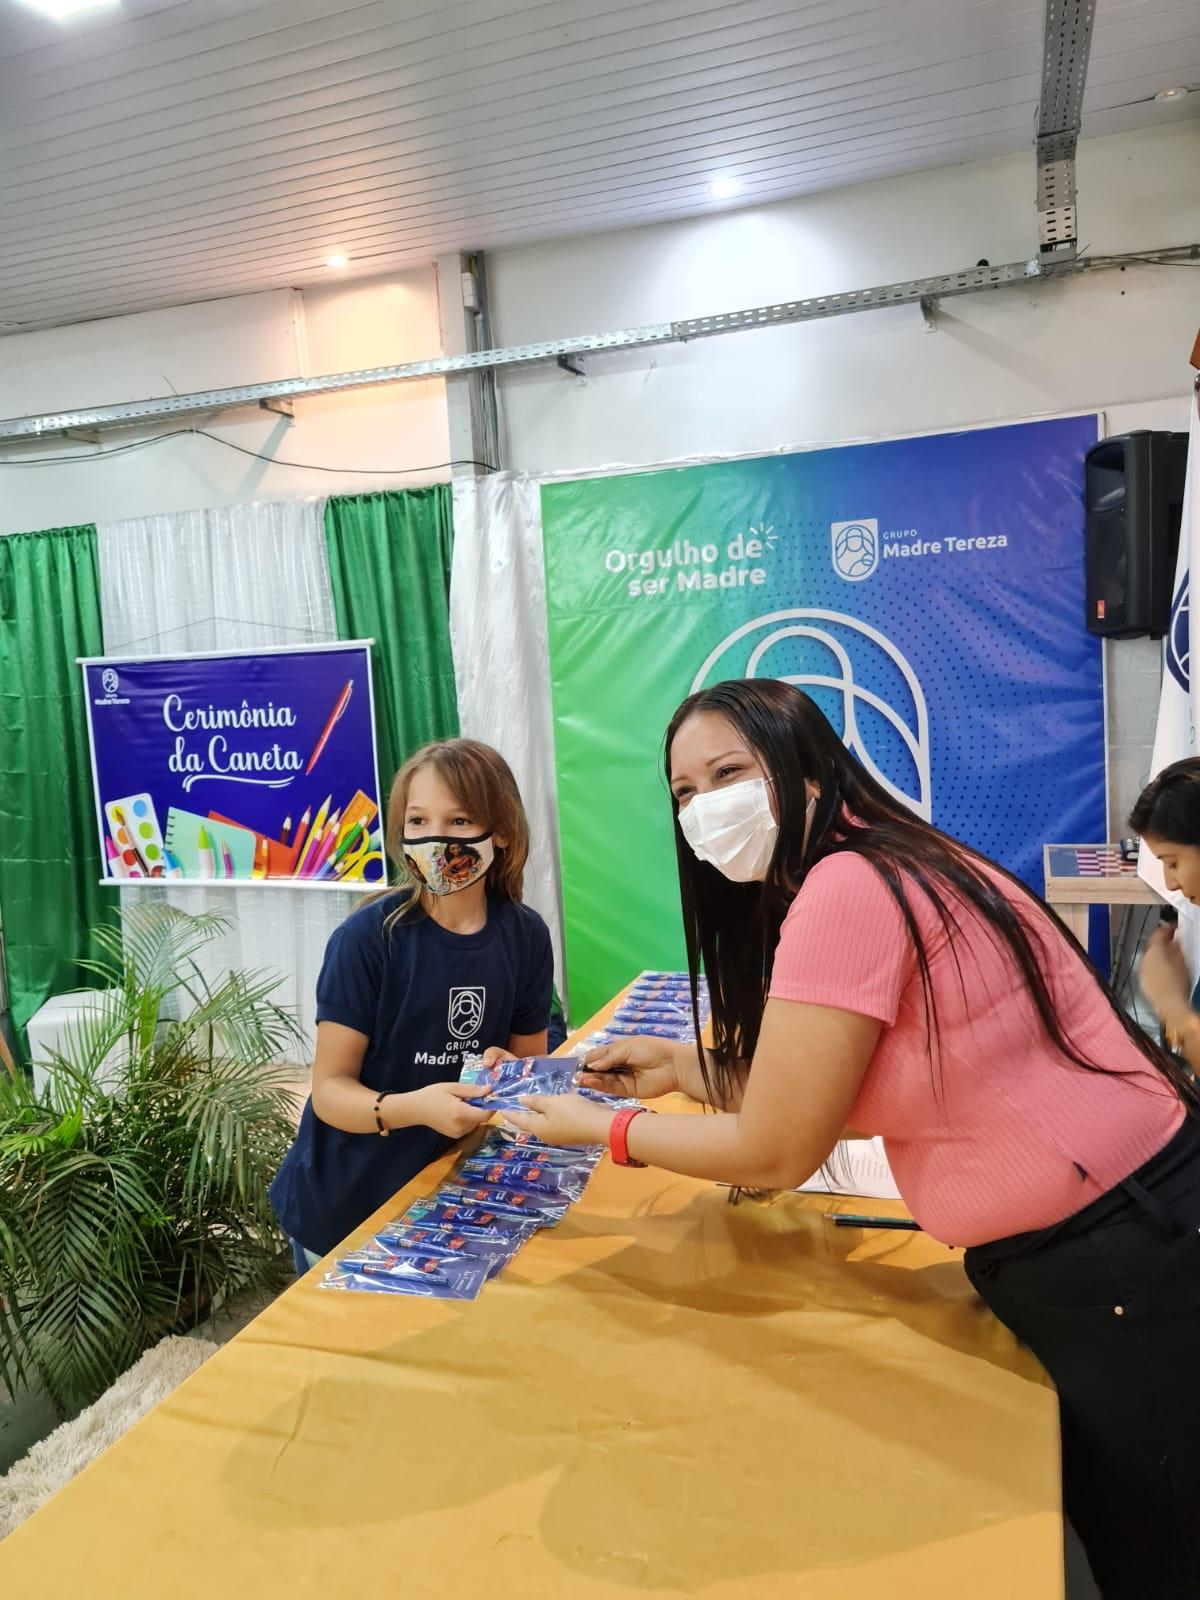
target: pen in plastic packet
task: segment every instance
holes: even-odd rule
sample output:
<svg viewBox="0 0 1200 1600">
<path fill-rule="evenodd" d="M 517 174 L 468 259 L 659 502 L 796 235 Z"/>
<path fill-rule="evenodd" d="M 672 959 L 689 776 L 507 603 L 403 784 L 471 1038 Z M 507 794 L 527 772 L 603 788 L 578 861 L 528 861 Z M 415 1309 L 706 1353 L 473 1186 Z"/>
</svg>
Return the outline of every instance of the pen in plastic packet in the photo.
<svg viewBox="0 0 1200 1600">
<path fill-rule="evenodd" d="M 456 1300 L 474 1300 L 489 1276 L 485 1264 L 469 1261 L 449 1263 L 449 1269 L 445 1274 L 364 1272 L 349 1270 L 339 1266 L 328 1273 L 320 1282 L 319 1287 L 338 1290 L 391 1293 L 416 1297 Z"/>
<path fill-rule="evenodd" d="M 465 1181 L 485 1183 L 518 1191 L 523 1190 L 553 1198 L 560 1195 L 564 1198 L 574 1200 L 581 1198 L 588 1174 L 566 1169 L 552 1168 L 534 1163 L 489 1161 L 472 1158 L 462 1165 L 461 1174 Z"/>
<path fill-rule="evenodd" d="M 564 1197 L 536 1193 L 529 1190 L 516 1190 L 500 1184 L 462 1182 L 445 1184 L 434 1198 L 439 1203 L 478 1205 L 522 1221 L 532 1221 L 539 1227 L 556 1225 L 567 1212 L 569 1201 Z"/>
<path fill-rule="evenodd" d="M 827 1219 L 837 1226 L 900 1231 L 921 1231 L 918 1223 L 911 1219 L 838 1213 L 834 1214 L 826 1213 Z"/>
<path fill-rule="evenodd" d="M 342 1260 L 341 1265 L 358 1271 L 391 1270 L 393 1263 L 409 1260 L 421 1262 L 427 1254 L 444 1262 L 474 1261 L 485 1268 L 489 1276 L 495 1276 L 526 1243 L 528 1235 L 524 1230 L 514 1230 L 509 1234 L 491 1238 L 479 1236 L 470 1237 L 448 1231 L 391 1225 L 358 1250 Z"/>
<path fill-rule="evenodd" d="M 538 1225 L 537 1218 L 524 1214 L 505 1213 L 482 1206 L 435 1199 L 415 1201 L 398 1221 L 419 1227 L 423 1226 L 455 1229 L 467 1235 L 482 1236 L 508 1236 L 515 1232 L 532 1233 Z"/>
<path fill-rule="evenodd" d="M 491 1130 L 475 1154 L 485 1159 L 510 1161 L 519 1160 L 556 1168 L 593 1168 L 603 1156 L 603 1147 L 594 1146 L 581 1148 L 552 1146 L 542 1143 L 536 1136 L 514 1128 L 500 1126 Z"/>
<path fill-rule="evenodd" d="M 620 1005 L 613 1014 L 613 1020 L 624 1022 L 653 1021 L 670 1022 L 691 1021 L 690 1006 L 644 1005 Z"/>
<path fill-rule="evenodd" d="M 612 1020 L 605 1024 L 604 1031 L 622 1037 L 638 1036 L 660 1038 L 682 1042 L 687 1042 L 692 1039 L 694 1032 L 691 1022 L 674 1026 L 662 1023 L 647 1022 L 626 1024 Z"/>
</svg>

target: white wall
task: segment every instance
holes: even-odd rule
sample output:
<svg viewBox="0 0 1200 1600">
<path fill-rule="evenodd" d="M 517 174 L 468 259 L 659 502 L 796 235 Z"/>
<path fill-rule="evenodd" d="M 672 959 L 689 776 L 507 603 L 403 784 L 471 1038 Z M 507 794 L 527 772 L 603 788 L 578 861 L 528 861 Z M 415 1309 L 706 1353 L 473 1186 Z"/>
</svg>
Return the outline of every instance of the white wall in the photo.
<svg viewBox="0 0 1200 1600">
<path fill-rule="evenodd" d="M 204 438 L 188 436 L 101 458 L 102 451 L 190 424 L 169 421 L 156 428 L 107 435 L 99 448 L 75 441 L 22 448 L 18 454 L 54 460 L 55 465 L 5 466 L 10 450 L 0 452 L 0 534 L 76 523 L 378 487 L 400 487 L 447 478 L 448 436 L 443 382 L 434 380 L 296 401 L 294 423 L 266 413 L 239 411 L 196 423 L 241 446 L 290 462 L 351 469 L 341 474 L 258 462 Z M 0 418 L 306 375 L 421 359 L 440 354 L 437 287 L 433 267 L 381 279 L 300 292 L 276 291 L 0 339 Z M 90 458 L 69 465 L 60 459 L 67 454 Z M 396 468 L 422 469 L 398 476 Z"/>
<path fill-rule="evenodd" d="M 533 472 L 578 471 L 926 431 L 1041 414 L 1103 409 L 1109 433 L 1140 427 L 1187 428 L 1188 357 L 1200 322 L 1200 270 L 1144 267 L 1049 284 L 1016 287 L 942 302 L 933 333 L 913 306 L 589 359 L 586 380 L 539 367 L 505 375 L 500 386 L 510 465 Z M 1034 158 L 1029 154 L 931 171 L 750 210 L 498 253 L 488 263 L 496 339 L 506 344 L 741 309 L 770 303 L 1035 255 Z M 1083 143 L 1078 154 L 1082 242 L 1095 254 L 1200 241 L 1200 120 Z M 1117 832 L 1148 771 L 1157 701 L 1159 652 L 1150 640 L 1109 645 L 1110 831 Z"/>
<path fill-rule="evenodd" d="M 936 333 L 927 333 L 917 307 L 907 306 L 657 349 L 591 357 L 586 381 L 543 367 L 504 375 L 502 386 L 512 466 L 531 471 L 577 470 L 919 431 L 1033 414 L 1099 408 L 1180 395 L 1200 315 L 1196 269 L 1144 268 L 1051 284 L 1016 287 L 942 302 Z M 1036 255 L 1033 152 L 815 195 L 772 206 L 495 254 L 488 265 L 496 339 L 505 344 L 732 310 L 956 269 L 986 258 L 995 264 Z M 1200 241 L 1200 120 L 1083 143 L 1078 160 L 1082 240 L 1095 253 Z"/>
<path fill-rule="evenodd" d="M 530 471 L 577 471 L 870 437 L 1071 410 L 1105 409 L 1110 432 L 1138 426 L 1186 426 L 1186 359 L 1200 319 L 1200 277 L 1194 270 L 1142 269 L 945 301 L 932 334 L 913 306 L 591 360 L 583 382 L 550 367 L 504 375 L 500 388 L 510 465 Z M 918 174 L 755 209 L 495 254 L 489 265 L 496 340 L 511 343 L 760 304 L 1034 254 L 1033 153 Z M 437 286 L 433 267 L 383 279 L 217 301 L 0 340 L 0 417 L 428 357 L 440 352 Z M 75 464 L 0 468 L 0 533 L 225 504 L 444 479 L 449 448 L 444 385 L 437 380 L 296 403 L 296 422 L 244 411 L 207 424 L 224 438 L 285 460 L 352 469 L 343 475 L 267 465 L 192 436 Z M 1200 240 L 1200 121 L 1084 143 L 1079 155 L 1081 235 L 1094 253 Z M 1114 811 L 1122 816 L 1147 770 L 1157 687 L 1157 651 L 1138 641 L 1110 647 L 1110 748 Z M 99 455 L 85 443 L 23 449 L 24 456 Z M 145 437 L 158 429 L 108 437 L 102 449 Z M 423 468 L 407 477 L 363 469 Z"/>
</svg>

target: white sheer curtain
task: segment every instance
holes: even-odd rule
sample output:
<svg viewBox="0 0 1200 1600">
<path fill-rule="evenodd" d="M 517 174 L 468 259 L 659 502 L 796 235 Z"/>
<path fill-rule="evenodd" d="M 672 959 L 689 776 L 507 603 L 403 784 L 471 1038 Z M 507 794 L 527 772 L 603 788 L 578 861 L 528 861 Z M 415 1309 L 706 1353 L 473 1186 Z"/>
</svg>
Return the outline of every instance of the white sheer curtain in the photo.
<svg viewBox="0 0 1200 1600">
<path fill-rule="evenodd" d="M 566 1003 L 555 765 L 547 635 L 539 481 L 524 474 L 500 473 L 483 478 L 458 480 L 453 485 L 454 541 L 450 597 L 450 627 L 462 734 L 491 744 L 505 756 L 514 771 L 528 813 L 532 847 L 526 875 L 526 898 L 548 922 L 553 940 L 557 990 Z"/>
<path fill-rule="evenodd" d="M 323 500 L 307 500 L 151 517 L 97 525 L 105 653 L 132 656 L 323 642 L 337 638 L 324 539 Z M 228 970 L 270 969 L 281 977 L 277 1000 L 295 1009 L 312 1044 L 316 980 L 328 935 L 358 902 L 352 894 L 270 889 L 174 889 L 161 891 L 185 911 L 216 911 L 231 920 L 230 932 L 205 950 L 209 978 Z M 125 898 L 151 891 L 124 890 Z"/>
</svg>

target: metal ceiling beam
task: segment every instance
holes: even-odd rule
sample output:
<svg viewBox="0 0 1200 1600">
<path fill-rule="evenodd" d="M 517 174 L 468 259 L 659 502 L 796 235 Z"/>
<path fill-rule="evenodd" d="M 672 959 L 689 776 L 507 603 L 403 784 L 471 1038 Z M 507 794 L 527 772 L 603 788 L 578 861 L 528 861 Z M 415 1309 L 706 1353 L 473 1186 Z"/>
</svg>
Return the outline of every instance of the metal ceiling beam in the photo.
<svg viewBox="0 0 1200 1600">
<path fill-rule="evenodd" d="M 167 423 L 241 408 L 382 385 L 477 372 L 497 372 L 605 352 L 689 342 L 699 338 L 814 321 L 857 312 L 956 297 L 1012 285 L 1138 264 L 1150 258 L 1162 263 L 1200 259 L 1200 244 L 1064 261 L 1033 259 L 996 266 L 984 265 L 945 274 L 709 316 L 637 326 L 608 332 L 478 351 L 397 365 L 308 378 L 297 378 L 70 411 L 0 420 L 0 444 L 23 444 L 83 430 L 99 432 Z"/>
<path fill-rule="evenodd" d="M 1043 258 L 1072 258 L 1076 252 L 1078 235 L 1076 207 L 1075 159 L 1096 0 L 1046 0 L 1042 83 L 1036 138 L 1037 180 L 1037 210 L 1040 250 Z"/>
</svg>

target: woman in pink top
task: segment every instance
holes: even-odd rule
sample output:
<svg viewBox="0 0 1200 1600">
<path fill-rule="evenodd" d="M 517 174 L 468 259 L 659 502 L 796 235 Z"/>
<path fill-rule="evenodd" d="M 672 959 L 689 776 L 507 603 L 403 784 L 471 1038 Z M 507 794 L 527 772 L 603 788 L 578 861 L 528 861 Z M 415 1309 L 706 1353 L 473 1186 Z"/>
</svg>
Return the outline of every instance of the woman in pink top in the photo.
<svg viewBox="0 0 1200 1600">
<path fill-rule="evenodd" d="M 1065 1507 L 1082 1537 L 1106 1600 L 1200 1597 L 1200 1387 L 1192 1375 L 1200 1340 L 1200 1129 L 1190 1076 L 1135 1028 L 1073 938 L 1017 878 L 906 811 L 852 758 L 814 703 L 794 688 L 766 680 L 723 683 L 685 700 L 668 730 L 665 760 L 674 804 L 684 927 L 693 985 L 702 966 L 712 995 L 713 1049 L 638 1038 L 606 1046 L 590 1056 L 584 1082 L 649 1098 L 680 1090 L 721 1113 L 704 1119 L 615 1114 L 580 1096 L 533 1100 L 522 1124 L 550 1143 L 609 1143 L 618 1159 L 754 1189 L 793 1189 L 820 1167 L 846 1132 L 883 1136 L 900 1191 L 927 1233 L 966 1250 L 967 1275 L 1000 1319 L 1038 1354 L 1060 1390 Z"/>
</svg>

